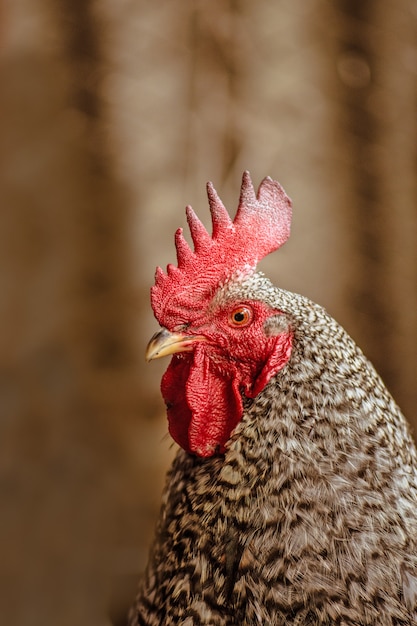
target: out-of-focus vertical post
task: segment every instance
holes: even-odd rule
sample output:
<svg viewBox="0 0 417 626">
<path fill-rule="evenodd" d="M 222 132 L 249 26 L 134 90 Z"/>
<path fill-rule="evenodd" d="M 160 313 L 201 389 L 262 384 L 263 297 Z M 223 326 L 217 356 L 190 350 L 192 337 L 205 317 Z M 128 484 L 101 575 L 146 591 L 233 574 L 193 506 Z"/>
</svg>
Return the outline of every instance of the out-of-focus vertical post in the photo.
<svg viewBox="0 0 417 626">
<path fill-rule="evenodd" d="M 128 280 L 127 212 L 125 199 L 112 174 L 112 165 L 106 151 L 105 123 L 100 98 L 100 55 L 96 22 L 92 18 L 90 2 L 16 1 L 3 10 L 0 86 L 0 461 L 1 623 L 37 626 L 48 624 L 72 625 L 104 623 L 105 602 L 108 597 L 109 547 L 113 540 L 123 468 L 123 426 L 132 404 L 128 378 L 132 360 L 129 341 L 131 322 L 125 305 Z"/>
<path fill-rule="evenodd" d="M 413 3 L 403 0 L 397 3 L 339 0 L 326 7 L 328 23 L 333 26 L 326 35 L 333 63 L 328 95 L 333 101 L 333 133 L 340 148 L 334 165 L 336 178 L 344 181 L 339 210 L 344 211 L 347 227 L 346 235 L 351 251 L 347 260 L 348 278 L 346 289 L 346 322 L 358 343 L 373 362 L 408 418 L 413 421 L 417 396 L 415 347 L 417 339 L 417 290 L 416 235 L 417 231 L 415 165 L 415 100 L 416 78 L 415 66 L 417 17 Z"/>
</svg>

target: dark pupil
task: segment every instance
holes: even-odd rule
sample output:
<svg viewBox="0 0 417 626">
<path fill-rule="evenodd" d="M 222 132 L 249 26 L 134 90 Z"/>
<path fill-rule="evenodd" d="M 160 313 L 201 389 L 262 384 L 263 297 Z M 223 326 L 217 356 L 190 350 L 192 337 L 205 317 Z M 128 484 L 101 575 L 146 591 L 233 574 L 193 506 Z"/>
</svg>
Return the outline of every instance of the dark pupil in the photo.
<svg viewBox="0 0 417 626">
<path fill-rule="evenodd" d="M 244 321 L 245 317 L 244 313 L 240 312 L 238 312 L 234 314 L 234 320 L 239 323 L 243 321 Z"/>
</svg>

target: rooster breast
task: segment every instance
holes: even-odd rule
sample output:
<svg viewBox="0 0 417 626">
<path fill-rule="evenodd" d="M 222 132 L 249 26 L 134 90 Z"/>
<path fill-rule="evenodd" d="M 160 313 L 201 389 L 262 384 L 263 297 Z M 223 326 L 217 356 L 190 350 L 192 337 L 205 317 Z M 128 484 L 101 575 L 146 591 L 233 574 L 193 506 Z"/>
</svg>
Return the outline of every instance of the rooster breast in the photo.
<svg viewBox="0 0 417 626">
<path fill-rule="evenodd" d="M 409 625 L 417 623 L 415 611 L 417 592 L 417 455 L 404 418 L 372 366 L 341 327 L 319 307 L 303 297 L 274 288 L 259 274 L 244 290 L 246 298 L 262 292 L 264 300 L 289 315 L 295 336 L 290 360 L 254 399 L 243 396 L 244 415 L 234 430 L 222 455 L 203 458 L 179 451 L 167 479 L 163 505 L 151 561 L 130 618 L 130 625 L 236 626 L 271 625 Z"/>
</svg>

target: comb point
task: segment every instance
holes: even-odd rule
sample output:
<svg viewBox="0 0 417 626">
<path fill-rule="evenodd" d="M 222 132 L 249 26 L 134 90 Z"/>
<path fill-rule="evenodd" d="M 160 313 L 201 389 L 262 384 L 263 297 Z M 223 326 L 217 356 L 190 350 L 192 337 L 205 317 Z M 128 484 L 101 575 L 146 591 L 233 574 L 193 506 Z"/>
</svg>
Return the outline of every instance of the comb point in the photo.
<svg viewBox="0 0 417 626">
<path fill-rule="evenodd" d="M 256 202 L 256 196 L 255 192 L 249 171 L 247 170 L 243 173 L 242 180 L 239 201 L 239 208 L 243 205 L 250 205 Z"/>
<path fill-rule="evenodd" d="M 164 272 L 161 267 L 158 266 L 156 269 L 155 274 L 155 283 L 159 283 L 163 281 L 166 277 L 165 273 Z"/>
<path fill-rule="evenodd" d="M 194 211 L 190 205 L 187 205 L 186 210 L 186 215 L 194 247 L 195 253 L 207 247 L 211 240 L 211 238 L 209 234 L 202 223 L 199 219 Z"/>
<path fill-rule="evenodd" d="M 226 230 L 230 228 L 233 224 L 227 211 L 212 183 L 210 181 L 207 185 L 207 192 L 209 203 L 212 220 L 212 224 L 213 230 L 212 239 L 219 238 Z"/>
<path fill-rule="evenodd" d="M 175 234 L 175 245 L 177 253 L 177 260 L 179 269 L 185 267 L 190 260 L 193 255 L 192 251 L 184 237 L 182 228 L 179 228 Z"/>
</svg>

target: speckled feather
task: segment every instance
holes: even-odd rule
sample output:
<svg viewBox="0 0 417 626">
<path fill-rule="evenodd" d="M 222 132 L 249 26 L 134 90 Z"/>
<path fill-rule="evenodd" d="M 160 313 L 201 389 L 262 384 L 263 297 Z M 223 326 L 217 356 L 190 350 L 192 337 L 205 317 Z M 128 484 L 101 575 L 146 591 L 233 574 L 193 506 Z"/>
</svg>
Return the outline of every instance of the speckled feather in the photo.
<svg viewBox="0 0 417 626">
<path fill-rule="evenodd" d="M 215 296 L 220 301 L 259 298 L 283 312 L 295 336 L 290 360 L 254 400 L 244 399 L 244 416 L 231 435 L 225 454 L 203 459 L 179 450 L 168 477 L 152 556 L 129 620 L 130 626 L 149 625 L 216 626 L 295 625 L 417 625 L 417 455 L 405 419 L 370 363 L 343 329 L 320 307 L 303 297 L 276 288 L 260 273 L 226 284 Z"/>
</svg>

